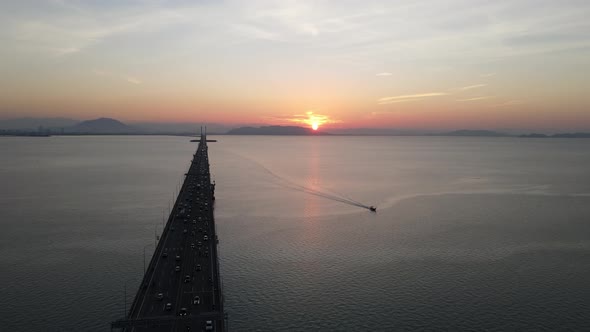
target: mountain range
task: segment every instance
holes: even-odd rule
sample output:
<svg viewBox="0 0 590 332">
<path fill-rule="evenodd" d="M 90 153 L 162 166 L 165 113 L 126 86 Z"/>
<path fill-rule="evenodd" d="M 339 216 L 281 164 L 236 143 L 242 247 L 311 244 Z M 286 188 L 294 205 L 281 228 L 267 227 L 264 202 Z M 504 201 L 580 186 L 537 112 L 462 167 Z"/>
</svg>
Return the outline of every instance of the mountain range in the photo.
<svg viewBox="0 0 590 332">
<path fill-rule="evenodd" d="M 123 123 L 117 120 L 109 118 L 99 118 L 99 119 L 83 121 L 73 126 L 66 128 L 64 128 L 64 132 L 71 133 L 96 134 L 127 134 L 142 133 L 143 131 L 141 128 L 130 126 Z"/>
<path fill-rule="evenodd" d="M 112 118 L 102 118 L 82 121 L 65 118 L 37 118 L 23 117 L 25 118 L 4 119 L 0 119 L 0 132 L 6 132 L 18 134 L 36 133 L 65 134 L 160 134 L 183 135 L 195 135 L 201 126 L 207 126 L 208 133 L 212 134 L 216 133 L 218 134 L 225 133 L 232 128 L 228 126 L 212 123 L 205 123 L 207 124 L 193 122 L 171 123 L 162 123 L 140 122 L 128 124 Z"/>
</svg>

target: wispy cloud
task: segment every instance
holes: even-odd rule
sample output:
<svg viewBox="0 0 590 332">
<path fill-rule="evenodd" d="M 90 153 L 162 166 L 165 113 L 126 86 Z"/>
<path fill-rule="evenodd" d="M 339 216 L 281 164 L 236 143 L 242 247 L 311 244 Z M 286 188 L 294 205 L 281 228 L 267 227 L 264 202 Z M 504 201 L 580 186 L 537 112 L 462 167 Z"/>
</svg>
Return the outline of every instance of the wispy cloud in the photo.
<svg viewBox="0 0 590 332">
<path fill-rule="evenodd" d="M 52 52 L 57 55 L 63 56 L 81 52 L 92 46 L 99 44 L 110 37 L 163 29 L 173 23 L 182 23 L 188 19 L 179 11 L 163 9 L 150 8 L 140 13 L 127 10 L 123 4 L 117 13 L 109 13 L 109 6 L 101 7 L 103 16 L 92 12 L 93 10 L 100 11 L 88 4 L 80 4 L 69 1 L 54 1 L 49 3 L 59 9 L 59 14 L 53 14 L 37 19 L 10 19 L 5 23 L 0 21 L 0 28 L 12 30 L 12 38 L 24 45 L 32 45 L 36 49 Z"/>
<path fill-rule="evenodd" d="M 462 102 L 473 101 L 489 99 L 494 98 L 493 96 L 479 96 L 481 97 L 476 97 L 464 99 L 457 99 L 456 101 Z"/>
<path fill-rule="evenodd" d="M 377 73 L 376 76 L 392 76 L 392 73 L 386 72 L 379 72 L 381 73 Z"/>
<path fill-rule="evenodd" d="M 66 48 L 56 48 L 55 50 L 55 54 L 59 56 L 63 56 L 71 54 L 80 52 L 81 50 L 80 48 L 74 47 L 68 47 Z"/>
<path fill-rule="evenodd" d="M 404 95 L 384 97 L 377 100 L 378 104 L 387 104 L 405 102 L 413 101 L 417 101 L 422 99 L 432 97 L 443 96 L 448 95 L 448 93 L 442 92 L 433 92 L 431 93 L 414 94 L 408 95 Z"/>
<path fill-rule="evenodd" d="M 399 100 L 381 101 L 377 103 L 380 105 L 394 104 L 401 103 L 406 103 L 410 101 L 416 101 L 420 99 L 399 99 Z"/>
<path fill-rule="evenodd" d="M 119 74 L 107 71 L 101 70 L 95 70 L 93 71 L 96 76 L 104 77 L 108 77 L 122 80 L 132 84 L 142 84 L 143 82 L 139 79 L 135 77 L 132 76 Z"/>
<path fill-rule="evenodd" d="M 499 107 L 516 105 L 520 105 L 525 104 L 525 101 L 519 100 L 510 100 L 512 101 L 507 101 L 502 103 L 491 105 L 488 106 L 492 107 Z"/>
<path fill-rule="evenodd" d="M 272 41 L 280 41 L 283 39 L 279 33 L 269 30 L 265 29 L 261 27 L 250 24 L 233 24 L 231 27 L 234 33 L 236 33 L 241 36 L 248 39 L 254 39 Z"/>
<path fill-rule="evenodd" d="M 378 104 L 381 105 L 392 104 L 396 103 L 400 103 L 416 101 L 421 100 L 420 98 L 411 98 L 407 99 L 403 99 L 387 101 L 379 101 Z"/>
<path fill-rule="evenodd" d="M 132 77 L 126 77 L 126 81 L 130 83 L 137 84 L 141 84 L 142 82 L 142 81 L 136 78 Z"/>
<path fill-rule="evenodd" d="M 391 114 L 391 111 L 384 111 L 378 112 L 374 111 L 370 113 L 370 117 L 373 117 L 386 114 Z"/>
<path fill-rule="evenodd" d="M 458 88 L 458 90 L 463 91 L 468 90 L 475 89 L 487 86 L 487 84 L 474 84 L 476 85 L 472 85 Z"/>
<path fill-rule="evenodd" d="M 491 77 L 496 76 L 496 73 L 488 73 L 480 75 L 480 77 L 484 78 L 488 78 Z"/>
<path fill-rule="evenodd" d="M 301 30 L 313 36 L 315 36 L 319 35 L 319 30 L 316 25 L 315 25 L 311 23 L 303 23 L 301 26 Z"/>
</svg>

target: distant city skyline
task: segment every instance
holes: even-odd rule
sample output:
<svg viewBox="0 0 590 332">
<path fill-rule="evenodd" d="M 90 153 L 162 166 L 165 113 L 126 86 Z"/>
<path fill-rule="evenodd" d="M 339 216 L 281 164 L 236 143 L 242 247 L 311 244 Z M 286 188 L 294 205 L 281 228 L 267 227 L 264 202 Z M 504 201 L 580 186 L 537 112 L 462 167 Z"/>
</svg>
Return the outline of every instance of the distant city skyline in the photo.
<svg viewBox="0 0 590 332">
<path fill-rule="evenodd" d="M 342 128 L 463 129 L 590 130 L 590 20 L 590 2 L 580 1 L 400 1 L 393 3 L 382 1 L 297 2 L 293 1 L 136 1 L 130 2 L 49 0 L 36 2 L 13 1 L 0 4 L 0 119 L 24 117 L 63 117 L 82 120 L 108 116 L 125 122 L 210 122 L 228 125 L 252 124 L 318 126 L 325 130 Z"/>
</svg>

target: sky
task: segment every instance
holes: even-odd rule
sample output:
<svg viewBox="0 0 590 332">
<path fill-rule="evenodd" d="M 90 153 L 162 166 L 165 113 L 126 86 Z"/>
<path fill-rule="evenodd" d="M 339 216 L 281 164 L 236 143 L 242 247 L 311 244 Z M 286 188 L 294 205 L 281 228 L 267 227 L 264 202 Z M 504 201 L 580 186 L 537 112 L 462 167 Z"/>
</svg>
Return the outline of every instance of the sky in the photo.
<svg viewBox="0 0 590 332">
<path fill-rule="evenodd" d="M 315 125 L 324 128 L 498 129 L 502 128 L 580 130 L 590 128 L 590 1 L 517 0 L 507 1 L 470 0 L 326 1 L 225 1 L 221 0 L 135 1 L 102 0 L 0 1 L 0 118 L 23 117 L 65 117 L 77 119 L 111 117 L 124 121 L 183 122 L 213 122 L 227 124 Z"/>
</svg>

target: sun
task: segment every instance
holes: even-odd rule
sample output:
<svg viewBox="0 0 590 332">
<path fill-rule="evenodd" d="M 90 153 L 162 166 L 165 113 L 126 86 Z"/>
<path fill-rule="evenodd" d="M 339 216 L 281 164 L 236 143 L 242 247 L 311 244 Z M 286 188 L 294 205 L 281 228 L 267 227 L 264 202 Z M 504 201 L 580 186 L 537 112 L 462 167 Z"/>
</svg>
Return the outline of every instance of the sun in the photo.
<svg viewBox="0 0 590 332">
<path fill-rule="evenodd" d="M 319 127 L 319 124 L 317 122 L 313 122 L 311 125 L 312 129 L 315 131 L 317 131 Z"/>
</svg>

